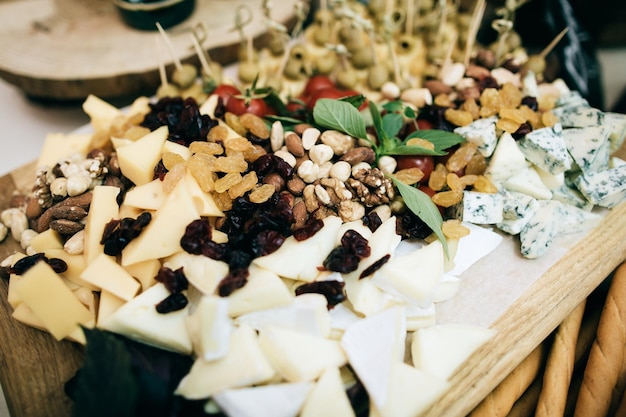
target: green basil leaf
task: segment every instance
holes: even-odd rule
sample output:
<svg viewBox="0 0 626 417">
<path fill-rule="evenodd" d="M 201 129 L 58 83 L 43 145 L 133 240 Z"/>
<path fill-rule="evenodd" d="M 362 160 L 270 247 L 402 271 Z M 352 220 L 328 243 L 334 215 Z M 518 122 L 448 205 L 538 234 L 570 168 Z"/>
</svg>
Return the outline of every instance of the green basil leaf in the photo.
<svg viewBox="0 0 626 417">
<path fill-rule="evenodd" d="M 402 112 L 405 107 L 403 103 L 400 101 L 393 101 L 383 104 L 382 107 L 384 109 L 390 113 Z"/>
<path fill-rule="evenodd" d="M 396 137 L 404 125 L 404 121 L 402 115 L 397 113 L 386 113 L 382 118 L 382 127 L 387 137 L 390 138 Z"/>
<path fill-rule="evenodd" d="M 428 195 L 416 188 L 408 185 L 391 176 L 394 183 L 408 208 L 431 228 L 442 243 L 445 255 L 449 257 L 447 242 L 442 230 L 443 219 L 439 210 Z"/>
<path fill-rule="evenodd" d="M 369 104 L 369 112 L 372 118 L 373 125 L 377 135 L 380 139 L 383 144 L 387 138 L 388 139 L 385 132 L 383 122 L 378 108 L 376 104 L 370 101 Z"/>
<path fill-rule="evenodd" d="M 412 133 L 404 140 L 408 140 L 412 138 L 418 138 L 425 139 L 431 142 L 435 145 L 435 150 L 444 150 L 461 143 L 465 142 L 465 139 L 461 136 L 457 134 L 440 130 L 431 130 L 419 130 Z"/>
<path fill-rule="evenodd" d="M 415 110 L 408 106 L 407 105 L 404 109 L 404 116 L 407 118 L 412 119 L 416 119 L 417 117 Z"/>
<path fill-rule="evenodd" d="M 446 155 L 448 152 L 437 150 L 433 150 L 419 146 L 415 145 L 399 145 L 399 146 L 386 150 L 385 154 L 390 155 L 428 155 L 437 156 Z"/>
<path fill-rule="evenodd" d="M 358 95 L 353 95 L 344 97 L 337 99 L 340 101 L 349 103 L 357 109 L 358 109 L 365 103 L 366 97 L 361 94 L 356 94 Z"/>
<path fill-rule="evenodd" d="M 329 99 L 318 99 L 313 110 L 313 115 L 315 123 L 325 128 L 337 130 L 357 138 L 366 138 L 367 134 L 365 124 L 358 110 L 351 104 L 345 101 Z"/>
</svg>

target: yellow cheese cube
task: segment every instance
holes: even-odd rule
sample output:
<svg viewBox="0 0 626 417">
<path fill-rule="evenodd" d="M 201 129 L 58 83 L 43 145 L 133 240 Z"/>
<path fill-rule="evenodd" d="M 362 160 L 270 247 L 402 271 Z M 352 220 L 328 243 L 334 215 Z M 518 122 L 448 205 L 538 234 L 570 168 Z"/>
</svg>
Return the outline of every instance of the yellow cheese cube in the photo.
<svg viewBox="0 0 626 417">
<path fill-rule="evenodd" d="M 163 181 L 156 179 L 143 185 L 134 187 L 125 194 L 124 205 L 142 209 L 156 210 L 161 207 L 167 196 L 163 188 Z"/>
<path fill-rule="evenodd" d="M 122 306 L 126 303 L 126 301 L 107 291 L 101 291 L 98 306 L 97 319 L 98 327 L 108 317 L 116 311 Z"/>
<path fill-rule="evenodd" d="M 88 153 L 91 138 L 91 134 L 67 134 L 51 133 L 46 136 L 36 167 L 52 167 L 61 160 L 75 154 L 84 156 Z"/>
<path fill-rule="evenodd" d="M 129 243 L 122 253 L 122 265 L 126 266 L 150 259 L 159 259 L 181 251 L 180 240 L 184 235 L 187 225 L 200 217 L 193 200 L 188 192 L 184 181 L 180 181 L 167 198 L 160 209 L 156 211 L 150 223 L 139 236 Z"/>
<path fill-rule="evenodd" d="M 67 265 L 67 270 L 59 275 L 61 275 L 68 280 L 80 286 L 85 286 L 92 290 L 96 290 L 96 287 L 88 283 L 81 278 L 81 275 L 87 266 L 83 255 L 71 255 L 62 249 L 49 249 L 43 252 L 49 258 L 57 258 L 63 260 Z"/>
<path fill-rule="evenodd" d="M 47 229 L 47 230 L 34 236 L 30 241 L 30 245 L 36 253 L 44 252 L 49 249 L 63 249 L 63 243 L 60 236 L 58 232 L 57 232 L 52 229 Z"/>
<path fill-rule="evenodd" d="M 154 168 L 161 159 L 163 145 L 167 138 L 168 134 L 168 130 L 167 126 L 163 126 L 149 133 L 131 144 L 122 147 L 117 150 L 118 161 L 122 173 L 136 185 L 143 185 L 153 180 Z"/>
<path fill-rule="evenodd" d="M 219 208 L 210 194 L 203 191 L 192 174 L 188 171 L 185 177 L 185 182 L 190 195 L 194 198 L 195 203 L 201 216 L 216 217 L 223 217 L 224 213 Z"/>
<path fill-rule="evenodd" d="M 109 255 L 101 254 L 91 262 L 81 275 L 83 280 L 100 289 L 105 290 L 127 301 L 133 298 L 139 291 L 141 284 L 136 280 L 122 267 L 118 264 Z"/>
<path fill-rule="evenodd" d="M 162 153 L 174 153 L 180 155 L 184 160 L 188 160 L 191 155 L 191 153 L 188 147 L 171 141 L 166 141 L 163 146 Z"/>
<path fill-rule="evenodd" d="M 82 106 L 83 111 L 91 118 L 91 123 L 95 131 L 108 131 L 114 119 L 124 114 L 119 109 L 98 97 L 90 94 L 83 103 Z"/>
<path fill-rule="evenodd" d="M 118 219 L 119 213 L 118 205 L 116 199 L 121 189 L 111 186 L 96 186 L 94 190 L 89 212 L 86 219 L 84 242 L 84 255 L 87 265 L 100 254 L 103 253 L 103 245 L 100 244 L 102 237 L 105 225 L 113 219 Z"/>
<path fill-rule="evenodd" d="M 137 264 L 128 265 L 124 267 L 128 273 L 139 281 L 141 285 L 142 291 L 144 291 L 153 285 L 157 282 L 155 278 L 159 271 L 161 267 L 161 263 L 156 258 L 148 260 L 136 263 Z"/>
<path fill-rule="evenodd" d="M 68 288 L 50 266 L 43 262 L 39 262 L 24 274 L 15 290 L 25 305 L 29 307 L 40 320 L 45 328 L 59 341 L 75 331 L 78 325 L 93 322 L 93 316 L 89 311 Z"/>
<path fill-rule="evenodd" d="M 113 147 L 116 151 L 121 148 L 128 145 L 133 144 L 131 143 L 135 142 L 129 139 L 123 138 L 112 137 L 111 140 Z"/>
</svg>

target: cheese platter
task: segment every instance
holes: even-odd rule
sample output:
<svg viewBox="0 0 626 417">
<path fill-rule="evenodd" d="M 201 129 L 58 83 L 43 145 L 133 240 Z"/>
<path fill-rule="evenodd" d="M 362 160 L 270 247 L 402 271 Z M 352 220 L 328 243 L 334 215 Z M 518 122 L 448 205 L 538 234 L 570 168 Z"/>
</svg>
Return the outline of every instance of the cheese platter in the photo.
<svg viewBox="0 0 626 417">
<path fill-rule="evenodd" d="M 414 134 L 399 133 L 419 115 L 400 98 L 400 86 L 389 83 L 365 97 L 349 94 L 345 101 L 318 97 L 303 125 L 289 112 L 264 121 L 251 110 L 254 99 L 276 106 L 277 95 L 256 88 L 256 81 L 272 83 L 270 72 L 224 97 L 204 84 L 198 99 L 141 98 L 122 111 L 91 95 L 82 105 L 93 121 L 84 134 L 48 138 L 38 161 L 2 178 L 3 224 L 14 232 L 22 227 L 15 207 L 24 207 L 34 230 L 6 240 L 0 248 L 8 280 L 0 280 L 2 299 L 2 381 L 13 416 L 70 415 L 73 387 L 66 385 L 83 362 L 85 337 L 75 323 L 102 329 L 170 351 L 196 356 L 195 363 L 175 388 L 178 396 L 205 402 L 204 411 L 246 416 L 255 400 L 291 396 L 280 408 L 287 416 L 319 410 L 321 392 L 342 383 L 366 389 L 373 415 L 465 416 L 626 258 L 623 192 L 623 117 L 591 109 L 582 99 L 557 81 L 547 89 L 560 95 L 537 112 L 512 83 L 516 75 L 494 70 L 481 87 L 481 108 L 472 108 L 468 97 L 458 111 L 447 94 L 437 95 L 435 104 L 445 109 L 445 120 L 434 121 L 450 132 L 420 129 Z M 449 147 L 451 155 L 434 166 L 426 183 L 433 193 L 426 203 L 415 186 L 424 176 L 424 170 L 399 166 L 417 152 L 441 157 Z M 304 207 L 305 217 L 273 247 L 282 198 Z M 203 129 L 205 121 L 213 124 L 199 140 L 178 124 L 180 108 Z M 72 317 L 64 316 L 39 286 L 75 304 Z M 408 219 L 417 214 L 430 229 L 417 241 Z M 423 395 L 413 397 L 401 380 L 423 385 Z M 527 72 L 522 85 L 547 101 L 531 79 Z M 255 221 L 241 222 L 252 212 L 271 231 L 255 229 Z M 584 195 L 584 200 L 563 201 L 574 187 Z M 87 193 L 92 204 L 88 214 L 78 206 Z M 516 103 L 488 108 L 495 98 Z M 50 204 L 72 200 L 71 211 Z M 45 329 L 63 342 L 17 321 Z M 470 158 L 483 164 L 470 174 Z M 206 166 L 220 167 L 208 176 L 201 174 Z M 288 94 L 304 83 L 289 81 Z M 69 150 L 80 149 L 84 156 L 68 157 Z M 35 192 L 20 203 L 18 192 Z M 156 116 L 169 111 L 171 124 Z M 140 228 L 131 238 L 124 237 L 129 229 Z M 332 391 L 345 406 L 345 394 Z M 443 186 L 434 185 L 445 169 Z M 264 400 L 263 407 L 276 407 L 278 403 Z M 197 241 L 207 227 L 210 238 Z M 105 179 L 110 170 L 124 175 Z M 114 149 L 115 165 L 105 155 Z M 124 189 L 124 200 L 117 201 L 118 189 Z M 90 175 L 88 183 L 81 180 L 82 170 Z M 43 394 L 30 398 L 34 386 Z M 329 48 L 341 58 L 341 48 Z M 46 252 L 45 263 L 36 252 Z"/>
</svg>

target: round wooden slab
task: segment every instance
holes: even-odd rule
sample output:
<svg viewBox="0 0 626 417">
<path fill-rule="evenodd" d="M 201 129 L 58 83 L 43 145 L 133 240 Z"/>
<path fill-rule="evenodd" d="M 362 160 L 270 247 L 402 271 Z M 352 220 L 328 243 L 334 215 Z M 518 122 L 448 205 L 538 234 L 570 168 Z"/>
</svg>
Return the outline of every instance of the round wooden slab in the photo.
<svg viewBox="0 0 626 417">
<path fill-rule="evenodd" d="M 66 100 L 82 99 L 91 93 L 104 98 L 131 96 L 153 92 L 159 84 L 158 69 L 159 61 L 155 37 L 159 36 L 157 31 L 144 31 L 131 28 L 124 23 L 111 0 L 5 0 L 0 3 L 0 77 L 20 88 L 28 95 L 39 98 Z M 249 6 L 253 13 L 252 21 L 244 29 L 245 35 L 254 37 L 257 48 L 265 43 L 266 26 L 261 8 L 262 0 L 234 2 L 230 0 L 197 0 L 195 9 L 189 19 L 166 30 L 181 61 L 198 62 L 188 31 L 202 23 L 206 29 L 206 36 L 201 45 L 209 52 L 212 59 L 223 64 L 234 62 L 240 42 L 240 33 L 233 29 L 238 5 L 243 4 Z M 272 10 L 272 19 L 288 26 L 294 21 L 296 0 L 285 0 Z M 163 61 L 171 67 L 174 60 L 167 48 L 162 44 Z"/>
</svg>

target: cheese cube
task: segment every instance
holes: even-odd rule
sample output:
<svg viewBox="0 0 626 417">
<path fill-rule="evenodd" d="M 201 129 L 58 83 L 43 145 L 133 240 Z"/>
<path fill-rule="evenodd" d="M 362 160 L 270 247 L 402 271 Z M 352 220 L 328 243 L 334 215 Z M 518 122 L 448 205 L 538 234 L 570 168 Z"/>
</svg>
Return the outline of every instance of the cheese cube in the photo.
<svg viewBox="0 0 626 417">
<path fill-rule="evenodd" d="M 311 391 L 305 401 L 299 417 L 325 417 L 329 416 L 342 417 L 354 417 L 355 415 L 348 398 L 341 378 L 339 369 L 335 367 L 329 367 L 324 371 Z"/>
<path fill-rule="evenodd" d="M 137 294 L 142 285 L 136 280 L 122 267 L 114 261 L 112 257 L 104 254 L 101 254 L 91 262 L 81 275 L 81 278 L 97 288 L 105 290 L 120 298 L 129 301 Z"/>
<path fill-rule="evenodd" d="M 24 304 L 29 307 L 45 327 L 57 340 L 61 340 L 76 330 L 80 324 L 86 325 L 95 319 L 89 311 L 63 282 L 61 278 L 55 273 L 49 265 L 44 262 L 39 262 L 24 274 L 15 290 Z"/>
<path fill-rule="evenodd" d="M 524 228 L 520 231 L 521 253 L 524 257 L 531 259 L 538 258 L 546 253 L 553 240 L 559 232 L 559 222 L 561 222 L 564 216 L 562 209 L 562 203 L 552 200 L 541 200 L 539 209 Z"/>
<path fill-rule="evenodd" d="M 84 256 L 87 264 L 89 263 L 105 250 L 100 242 L 102 238 L 105 225 L 114 219 L 118 219 L 119 209 L 116 199 L 121 189 L 111 186 L 96 186 L 93 191 L 93 194 L 89 212 L 86 218 L 84 242 Z"/>
<path fill-rule="evenodd" d="M 604 126 L 586 126 L 588 127 L 572 128 L 563 130 L 563 136 L 568 150 L 578 168 L 584 172 L 593 172 L 608 169 L 608 164 L 610 144 L 609 137 L 611 132 L 611 128 Z"/>
<path fill-rule="evenodd" d="M 591 202 L 602 207 L 611 208 L 616 206 L 626 199 L 626 165 L 622 165 L 617 167 L 602 171 L 582 175 L 576 179 L 575 184 L 583 195 Z"/>
<path fill-rule="evenodd" d="M 503 184 L 504 188 L 510 191 L 515 191 L 526 194 L 537 199 L 548 199 L 552 198 L 552 193 L 542 180 L 537 171 L 530 167 L 528 167 L 507 179 Z"/>
<path fill-rule="evenodd" d="M 485 171 L 485 175 L 495 182 L 501 182 L 507 179 L 525 169 L 529 165 L 525 157 L 510 133 L 504 133 L 500 138 L 493 154 Z"/>
<path fill-rule="evenodd" d="M 597 109 L 589 107 L 586 103 L 581 104 L 554 108 L 553 112 L 557 117 L 561 125 L 566 128 L 573 127 L 598 126 L 602 125 L 604 122 L 604 113 Z"/>
<path fill-rule="evenodd" d="M 454 129 L 454 133 L 462 136 L 469 142 L 476 144 L 480 153 L 486 157 L 490 157 L 494 151 L 497 142 L 496 127 L 497 116 L 486 118 L 478 119 L 465 126 Z"/>
<path fill-rule="evenodd" d="M 450 208 L 453 216 L 465 222 L 477 224 L 495 224 L 503 220 L 503 204 L 502 195 L 497 193 L 493 194 L 471 191 L 464 191 L 462 202 Z"/>
<path fill-rule="evenodd" d="M 143 185 L 153 180 L 154 168 L 161 159 L 163 145 L 168 136 L 168 130 L 167 126 L 162 126 L 134 142 L 118 149 L 117 154 L 120 168 L 123 174 L 128 178 L 136 185 Z"/>
<path fill-rule="evenodd" d="M 47 167 L 51 168 L 63 159 L 71 156 L 77 154 L 84 158 L 90 148 L 91 134 L 67 134 L 51 133 L 46 136 L 37 164 L 37 168 Z"/>
<path fill-rule="evenodd" d="M 531 132 L 518 142 L 520 149 L 527 159 L 542 169 L 556 175 L 564 172 L 570 169 L 572 161 L 563 138 L 561 125 L 558 124 L 552 127 L 547 127 L 538 129 Z"/>
<path fill-rule="evenodd" d="M 36 235 L 30 241 L 30 245 L 35 252 L 40 253 L 44 252 L 48 249 L 63 249 L 63 243 L 60 234 L 52 229 L 48 229 L 43 232 Z"/>
<path fill-rule="evenodd" d="M 249 312 L 287 305 L 292 302 L 293 297 L 287 287 L 279 277 L 273 272 L 252 264 L 249 268 L 249 273 L 248 282 L 243 287 L 236 290 L 229 296 L 229 304 L 228 309 L 230 317 L 235 317 Z"/>
</svg>

